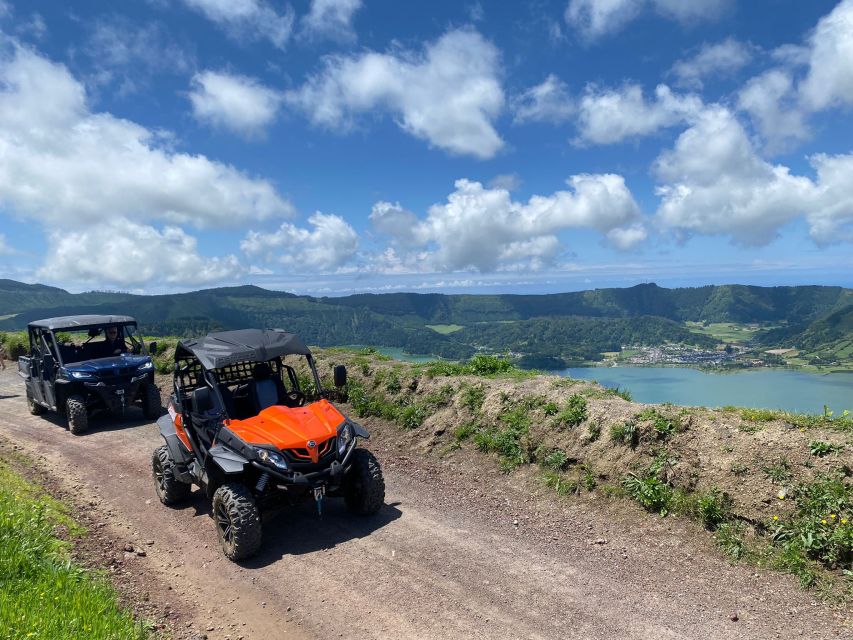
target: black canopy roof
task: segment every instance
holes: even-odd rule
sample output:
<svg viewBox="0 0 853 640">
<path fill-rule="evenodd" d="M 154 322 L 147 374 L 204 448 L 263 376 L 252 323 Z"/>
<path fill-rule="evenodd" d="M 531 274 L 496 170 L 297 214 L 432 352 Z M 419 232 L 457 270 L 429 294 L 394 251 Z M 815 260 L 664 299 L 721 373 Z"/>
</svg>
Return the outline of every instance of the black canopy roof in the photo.
<svg viewBox="0 0 853 640">
<path fill-rule="evenodd" d="M 52 318 L 30 322 L 28 326 L 48 329 L 52 330 L 69 329 L 81 327 L 100 326 L 112 324 L 117 324 L 136 323 L 135 319 L 129 316 L 117 315 L 79 315 Z"/>
<path fill-rule="evenodd" d="M 281 356 L 292 355 L 310 355 L 310 351 L 297 335 L 277 329 L 244 329 L 238 330 L 212 333 L 202 338 L 181 341 L 176 349 L 175 360 L 195 356 L 206 369 L 217 369 L 237 362 L 254 361 L 267 361 Z"/>
</svg>

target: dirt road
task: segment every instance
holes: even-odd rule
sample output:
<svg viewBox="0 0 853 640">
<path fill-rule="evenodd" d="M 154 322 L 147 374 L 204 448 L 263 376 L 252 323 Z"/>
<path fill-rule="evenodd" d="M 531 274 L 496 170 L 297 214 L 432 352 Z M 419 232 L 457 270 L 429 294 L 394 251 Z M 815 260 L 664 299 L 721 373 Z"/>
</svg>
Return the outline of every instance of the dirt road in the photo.
<svg viewBox="0 0 853 640">
<path fill-rule="evenodd" d="M 284 512 L 264 523 L 264 549 L 259 557 L 241 566 L 225 560 L 217 546 L 205 499 L 197 492 L 188 507 L 173 510 L 163 507 L 154 496 L 149 457 L 160 439 L 155 425 L 140 419 L 114 424 L 97 420 L 88 434 L 73 437 L 58 421 L 29 415 L 18 376 L 10 370 L 0 373 L 0 436 L 43 458 L 67 486 L 94 507 L 117 538 L 148 545 L 146 557 L 132 560 L 139 570 L 155 575 L 168 590 L 151 598 L 184 611 L 193 628 L 212 638 L 558 638 L 853 638 L 849 612 L 831 609 L 798 589 L 790 577 L 727 564 L 689 522 L 652 518 L 638 511 L 617 518 L 608 509 L 532 498 L 523 477 L 510 482 L 496 471 L 481 472 L 469 465 L 421 459 L 387 426 L 377 425 L 370 445 L 384 464 L 387 488 L 386 507 L 373 519 L 353 519 L 331 499 L 321 521 L 309 506 Z"/>
</svg>

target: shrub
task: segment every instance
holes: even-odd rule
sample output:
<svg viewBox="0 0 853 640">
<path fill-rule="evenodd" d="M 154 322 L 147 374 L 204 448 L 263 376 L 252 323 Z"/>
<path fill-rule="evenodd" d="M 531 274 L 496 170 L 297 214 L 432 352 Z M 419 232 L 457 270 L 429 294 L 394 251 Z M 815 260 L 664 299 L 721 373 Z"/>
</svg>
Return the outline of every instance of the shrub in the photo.
<svg viewBox="0 0 853 640">
<path fill-rule="evenodd" d="M 454 437 L 457 442 L 460 442 L 467 439 L 478 431 L 478 426 L 476 422 L 471 422 L 459 426 L 454 431 Z"/>
<path fill-rule="evenodd" d="M 611 426 L 610 431 L 610 437 L 612 441 L 625 444 L 629 446 L 633 449 L 639 444 L 639 430 L 637 424 L 633 420 L 622 423 L 618 423 Z"/>
<path fill-rule="evenodd" d="M 581 424 L 587 417 L 587 399 L 578 394 L 572 394 L 563 409 L 556 418 L 559 424 L 571 427 Z"/>
<path fill-rule="evenodd" d="M 550 453 L 545 456 L 542 460 L 542 465 L 555 471 L 563 470 L 567 465 L 569 458 L 565 452 L 559 449 L 555 449 Z"/>
<path fill-rule="evenodd" d="M 823 441 L 819 441 L 815 440 L 810 443 L 810 451 L 812 455 L 819 457 L 823 457 L 833 453 L 841 452 L 844 448 L 844 445 L 839 445 L 830 443 Z"/>
<path fill-rule="evenodd" d="M 543 411 L 546 416 L 556 416 L 559 412 L 559 408 L 557 404 L 553 402 L 546 402 L 543 406 Z"/>
<path fill-rule="evenodd" d="M 709 492 L 699 496 L 696 503 L 697 514 L 707 529 L 714 530 L 729 517 L 731 506 L 731 500 L 729 496 L 716 488 L 712 488 Z"/>
<path fill-rule="evenodd" d="M 461 405 L 467 408 L 474 412 L 479 412 L 481 409 L 486 396 L 485 389 L 481 386 L 471 386 L 464 388 L 461 394 Z"/>
<path fill-rule="evenodd" d="M 638 476 L 630 474 L 621 482 L 627 493 L 649 511 L 657 512 L 664 516 L 669 512 L 670 504 L 672 497 L 672 489 L 666 484 L 653 475 Z"/>
<path fill-rule="evenodd" d="M 399 411 L 398 418 L 398 422 L 404 429 L 409 430 L 420 427 L 426 417 L 426 411 L 423 405 L 417 403 L 413 403 L 404 407 Z"/>
</svg>

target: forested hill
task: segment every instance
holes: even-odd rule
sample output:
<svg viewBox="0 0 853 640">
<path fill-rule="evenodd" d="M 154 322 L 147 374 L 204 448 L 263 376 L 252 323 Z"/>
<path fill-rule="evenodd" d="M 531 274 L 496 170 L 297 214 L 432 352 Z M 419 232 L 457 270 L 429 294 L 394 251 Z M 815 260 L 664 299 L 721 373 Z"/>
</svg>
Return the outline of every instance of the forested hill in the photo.
<svg viewBox="0 0 853 640">
<path fill-rule="evenodd" d="M 178 294 L 152 295 L 100 292 L 73 294 L 59 288 L 0 280 L 0 330 L 23 329 L 29 321 L 54 316 L 88 313 L 120 313 L 134 316 L 147 333 L 157 335 L 195 335 L 209 331 L 251 326 L 280 327 L 299 333 L 307 342 L 321 346 L 355 344 L 399 347 L 413 353 L 426 353 L 456 358 L 466 357 L 477 349 L 506 350 L 573 359 L 586 358 L 599 352 L 617 350 L 620 344 L 659 344 L 666 340 L 708 346 L 709 338 L 684 330 L 683 321 L 758 323 L 776 323 L 803 331 L 813 323 L 853 306 L 853 290 L 839 287 L 808 286 L 771 288 L 737 285 L 668 289 L 653 284 L 546 295 L 523 295 L 363 294 L 335 298 L 302 296 L 250 286 L 218 288 Z M 814 335 L 822 335 L 833 330 L 831 325 L 825 330 L 816 325 Z"/>
</svg>

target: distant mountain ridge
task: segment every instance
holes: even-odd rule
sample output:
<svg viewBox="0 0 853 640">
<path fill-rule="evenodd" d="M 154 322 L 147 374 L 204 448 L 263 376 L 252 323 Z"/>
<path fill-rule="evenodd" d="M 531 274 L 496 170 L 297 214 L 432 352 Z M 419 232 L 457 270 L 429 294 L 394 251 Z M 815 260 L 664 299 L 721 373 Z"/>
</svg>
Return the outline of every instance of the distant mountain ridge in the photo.
<svg viewBox="0 0 853 640">
<path fill-rule="evenodd" d="M 479 348 L 516 351 L 574 359 L 609 350 L 620 344 L 656 344 L 667 338 L 708 347 L 709 339 L 686 331 L 680 323 L 688 321 L 785 324 L 785 339 L 821 320 L 848 331 L 846 323 L 832 320 L 834 313 L 846 314 L 853 303 L 853 289 L 825 286 L 761 287 L 742 285 L 710 285 L 701 287 L 668 289 L 652 284 L 543 295 L 456 295 L 407 293 L 359 294 L 336 298 L 303 296 L 264 289 L 253 285 L 217 288 L 177 294 L 153 295 L 92 292 L 73 294 L 59 288 L 0 279 L 0 330 L 22 330 L 29 321 L 46 317 L 87 313 L 124 313 L 135 317 L 146 332 L 156 335 L 195 335 L 211 331 L 251 326 L 281 327 L 301 334 L 309 343 L 322 346 L 357 344 L 399 347 L 413 353 L 429 353 L 451 358 L 466 357 Z M 462 325 L 462 330 L 439 333 L 428 325 Z"/>
</svg>

